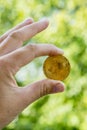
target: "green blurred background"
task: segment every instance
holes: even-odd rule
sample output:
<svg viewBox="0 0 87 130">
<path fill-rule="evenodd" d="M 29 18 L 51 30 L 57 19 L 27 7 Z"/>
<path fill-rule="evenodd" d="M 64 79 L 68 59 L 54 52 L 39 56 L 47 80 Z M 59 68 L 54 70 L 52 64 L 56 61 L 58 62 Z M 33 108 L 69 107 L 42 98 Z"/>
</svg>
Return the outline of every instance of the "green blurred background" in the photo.
<svg viewBox="0 0 87 130">
<path fill-rule="evenodd" d="M 71 72 L 69 76 L 64 82 L 66 85 L 66 91 L 60 94 L 49 95 L 44 97 L 32 104 L 26 109 L 9 125 L 5 128 L 2 130 L 87 130 L 87 0 L 18 0 L 0 0 L 0 35 L 1 35 L 9 29 L 11 28 L 25 19 L 29 17 L 33 17 L 35 21 L 36 21 L 44 17 L 46 17 L 49 19 L 50 23 L 49 27 L 47 29 L 25 43 L 25 44 L 30 43 L 49 43 L 54 44 L 59 47 L 63 49 L 65 53 L 65 56 L 69 59 L 71 66 Z M 31 63 L 22 68 L 16 75 L 15 77 L 19 86 L 23 86 L 32 82 L 35 81 L 45 78 L 42 68 L 43 63 L 46 57 L 43 57 L 36 59 Z"/>
</svg>

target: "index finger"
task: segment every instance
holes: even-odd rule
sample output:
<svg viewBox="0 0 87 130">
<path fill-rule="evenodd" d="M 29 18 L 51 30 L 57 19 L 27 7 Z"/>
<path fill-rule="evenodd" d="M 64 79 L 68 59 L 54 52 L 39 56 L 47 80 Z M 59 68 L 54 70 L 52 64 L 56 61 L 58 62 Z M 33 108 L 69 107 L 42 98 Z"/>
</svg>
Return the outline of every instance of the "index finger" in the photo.
<svg viewBox="0 0 87 130">
<path fill-rule="evenodd" d="M 32 45 L 28 45 L 21 48 L 3 57 L 5 60 L 6 61 L 8 62 L 9 67 L 11 66 L 14 71 L 15 69 L 15 74 L 18 70 L 18 69 L 27 64 L 35 58 L 38 57 L 48 55 L 52 55 L 50 56 L 54 55 L 63 54 L 63 50 L 62 50 L 51 44 L 30 44 Z"/>
<path fill-rule="evenodd" d="M 14 32 L 10 35 L 8 36 L 16 40 L 21 41 L 22 41 L 22 42 L 27 40 L 31 38 L 38 33 L 42 31 L 46 28 L 47 28 L 47 27 L 49 23 L 50 22 L 46 19 L 42 19 L 44 20 L 41 20 L 37 22 L 35 22 L 30 25 L 25 26 L 21 28 Z"/>
</svg>

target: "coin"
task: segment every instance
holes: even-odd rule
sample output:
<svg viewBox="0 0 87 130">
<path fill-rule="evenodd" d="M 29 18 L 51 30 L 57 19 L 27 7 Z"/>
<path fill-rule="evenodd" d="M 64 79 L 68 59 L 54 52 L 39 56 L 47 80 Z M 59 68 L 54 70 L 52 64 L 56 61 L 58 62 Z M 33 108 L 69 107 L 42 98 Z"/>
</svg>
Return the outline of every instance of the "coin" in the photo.
<svg viewBox="0 0 87 130">
<path fill-rule="evenodd" d="M 62 80 L 66 79 L 70 72 L 70 64 L 68 60 L 65 56 L 61 55 L 56 55 L 58 56 L 49 56 L 45 61 L 43 65 L 43 69 L 44 73 L 46 76 L 48 78 L 56 80 Z"/>
</svg>

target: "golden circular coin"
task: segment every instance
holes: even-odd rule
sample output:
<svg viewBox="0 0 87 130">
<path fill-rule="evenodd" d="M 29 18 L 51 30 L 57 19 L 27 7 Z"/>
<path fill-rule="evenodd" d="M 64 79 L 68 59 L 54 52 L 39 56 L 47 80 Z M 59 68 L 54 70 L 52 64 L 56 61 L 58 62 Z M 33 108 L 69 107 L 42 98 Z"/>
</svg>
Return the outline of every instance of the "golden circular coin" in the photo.
<svg viewBox="0 0 87 130">
<path fill-rule="evenodd" d="M 58 55 L 56 56 L 49 56 L 45 61 L 43 67 L 44 75 L 45 73 L 46 77 L 51 79 L 58 80 L 63 80 L 69 75 L 70 71 L 70 64 L 67 58 L 62 55 Z"/>
</svg>

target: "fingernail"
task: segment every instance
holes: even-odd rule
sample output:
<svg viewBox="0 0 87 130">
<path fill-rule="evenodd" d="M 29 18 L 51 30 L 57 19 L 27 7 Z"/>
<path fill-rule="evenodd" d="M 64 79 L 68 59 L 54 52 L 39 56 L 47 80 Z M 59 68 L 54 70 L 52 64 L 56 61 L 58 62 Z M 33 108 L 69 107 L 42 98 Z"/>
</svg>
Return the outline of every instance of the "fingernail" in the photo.
<svg viewBox="0 0 87 130">
<path fill-rule="evenodd" d="M 54 85 L 53 91 L 54 93 L 59 92 L 63 92 L 64 90 L 64 86 L 59 83 L 59 85 L 58 83 L 55 87 Z"/>
<path fill-rule="evenodd" d="M 32 23 L 33 21 L 33 19 L 32 18 L 28 18 L 27 20 L 26 18 L 24 22 L 27 23 Z"/>
<path fill-rule="evenodd" d="M 58 48 L 58 53 L 64 54 L 64 51 L 62 49 Z"/>
</svg>

